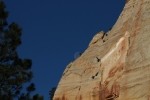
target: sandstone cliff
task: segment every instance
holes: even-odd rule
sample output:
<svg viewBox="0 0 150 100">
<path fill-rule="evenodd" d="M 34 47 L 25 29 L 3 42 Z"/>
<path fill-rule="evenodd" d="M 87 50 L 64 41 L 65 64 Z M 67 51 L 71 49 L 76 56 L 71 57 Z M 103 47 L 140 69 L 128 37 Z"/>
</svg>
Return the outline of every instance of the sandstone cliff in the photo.
<svg viewBox="0 0 150 100">
<path fill-rule="evenodd" d="M 124 8 L 116 23 L 110 31 L 105 34 L 104 32 L 97 33 L 94 37 L 86 51 L 77 59 L 69 64 L 66 68 L 63 74 L 56 91 L 54 98 L 54 100 L 150 100 L 150 0 L 127 0 Z"/>
</svg>

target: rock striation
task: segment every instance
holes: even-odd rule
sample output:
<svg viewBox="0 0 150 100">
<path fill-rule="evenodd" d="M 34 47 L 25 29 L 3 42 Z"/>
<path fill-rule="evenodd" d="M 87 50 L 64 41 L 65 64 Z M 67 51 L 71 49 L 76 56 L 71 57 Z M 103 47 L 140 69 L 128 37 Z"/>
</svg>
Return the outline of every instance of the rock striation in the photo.
<svg viewBox="0 0 150 100">
<path fill-rule="evenodd" d="M 127 0 L 124 8 L 116 23 L 111 30 L 106 33 L 102 32 L 96 34 L 90 43 L 89 46 L 81 56 L 73 62 L 70 63 L 66 68 L 59 83 L 54 96 L 53 100 L 150 100 L 150 0 Z"/>
</svg>

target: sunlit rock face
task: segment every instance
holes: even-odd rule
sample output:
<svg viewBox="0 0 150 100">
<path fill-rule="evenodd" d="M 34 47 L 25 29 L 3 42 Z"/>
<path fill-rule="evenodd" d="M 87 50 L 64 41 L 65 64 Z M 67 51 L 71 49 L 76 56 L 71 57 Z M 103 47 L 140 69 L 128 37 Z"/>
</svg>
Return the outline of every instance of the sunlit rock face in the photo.
<svg viewBox="0 0 150 100">
<path fill-rule="evenodd" d="M 150 0 L 128 0 L 123 10 L 116 23 L 111 30 L 106 33 L 102 32 L 96 34 L 90 43 L 89 46 L 83 54 L 77 59 L 69 64 L 66 68 L 59 83 L 53 99 L 54 100 L 150 100 Z"/>
</svg>

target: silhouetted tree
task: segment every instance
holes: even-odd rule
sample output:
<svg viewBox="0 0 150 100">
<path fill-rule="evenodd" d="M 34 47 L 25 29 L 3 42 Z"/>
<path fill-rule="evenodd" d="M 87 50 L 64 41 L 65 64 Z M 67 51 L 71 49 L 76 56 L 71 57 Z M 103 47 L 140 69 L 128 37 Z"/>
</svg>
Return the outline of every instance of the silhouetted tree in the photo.
<svg viewBox="0 0 150 100">
<path fill-rule="evenodd" d="M 54 88 L 51 88 L 50 92 L 49 90 L 50 100 L 53 100 L 54 94 L 56 90 L 56 87 L 52 87 Z"/>
<path fill-rule="evenodd" d="M 35 90 L 35 87 L 33 83 L 28 87 L 27 88 L 27 93 L 21 93 L 21 89 L 22 89 L 24 83 L 29 82 L 32 78 L 33 77 L 31 69 L 32 61 L 29 59 L 24 59 L 20 58 L 17 52 L 17 48 L 20 44 L 21 46 L 21 39 L 22 31 L 18 24 L 14 23 L 14 22 L 9 24 L 7 23 L 8 13 L 5 9 L 6 7 L 3 1 L 0 1 L 0 100 L 13 100 L 14 97 L 18 97 L 19 100 L 41 100 L 43 99 L 38 99 L 39 96 L 36 95 L 32 97 L 30 97 L 30 93 Z"/>
</svg>

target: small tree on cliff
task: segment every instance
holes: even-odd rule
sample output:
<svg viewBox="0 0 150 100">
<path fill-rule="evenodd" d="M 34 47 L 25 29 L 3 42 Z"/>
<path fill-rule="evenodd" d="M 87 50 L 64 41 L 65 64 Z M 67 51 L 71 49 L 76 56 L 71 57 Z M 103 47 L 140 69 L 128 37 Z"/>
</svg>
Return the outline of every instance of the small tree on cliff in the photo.
<svg viewBox="0 0 150 100">
<path fill-rule="evenodd" d="M 56 87 L 55 87 L 51 88 L 51 90 L 49 92 L 50 100 L 53 100 L 54 94 L 56 90 Z"/>
<path fill-rule="evenodd" d="M 2 1 L 0 1 L 0 100 L 13 100 L 14 97 L 18 97 L 19 100 L 30 100 L 30 92 L 34 91 L 35 89 L 33 82 L 28 88 L 27 86 L 27 93 L 21 94 L 21 90 L 24 83 L 29 82 L 32 78 L 32 73 L 31 69 L 32 61 L 29 59 L 24 59 L 20 58 L 17 52 L 17 48 L 20 44 L 21 46 L 21 37 L 22 33 L 21 29 L 18 24 L 14 23 L 14 22 L 10 24 L 7 23 L 8 13 L 5 9 L 6 8 L 4 2 Z M 36 99 L 33 100 L 39 100 L 35 98 L 39 97 L 36 95 L 35 95 L 34 98 Z"/>
</svg>

